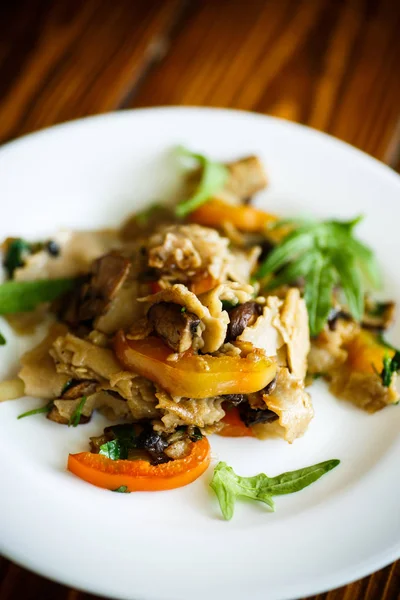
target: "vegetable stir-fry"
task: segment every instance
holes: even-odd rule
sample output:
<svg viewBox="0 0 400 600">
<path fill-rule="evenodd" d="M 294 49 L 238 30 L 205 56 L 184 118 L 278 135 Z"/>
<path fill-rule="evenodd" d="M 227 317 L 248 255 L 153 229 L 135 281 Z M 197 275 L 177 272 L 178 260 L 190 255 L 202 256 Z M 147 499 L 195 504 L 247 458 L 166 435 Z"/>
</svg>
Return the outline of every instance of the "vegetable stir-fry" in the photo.
<svg viewBox="0 0 400 600">
<path fill-rule="evenodd" d="M 130 217 L 120 229 L 94 232 L 60 232 L 50 240 L 31 242 L 21 238 L 9 238 L 2 244 L 6 280 L 0 287 L 0 312 L 14 324 L 25 321 L 27 313 L 53 320 L 45 339 L 22 357 L 19 378 L 0 384 L 0 401 L 24 395 L 42 399 L 18 418 L 41 415 L 58 424 L 76 427 L 88 422 L 95 410 L 109 418 L 111 424 L 90 440 L 90 448 L 69 456 L 68 469 L 86 482 L 117 492 L 166 490 L 186 485 L 199 477 L 210 465 L 209 435 L 258 438 L 279 436 L 290 443 L 305 434 L 315 411 L 306 385 L 316 377 L 323 377 L 333 393 L 372 413 L 397 402 L 396 380 L 400 365 L 400 353 L 384 341 L 383 332 L 392 324 L 395 303 L 374 301 L 372 294 L 380 285 L 379 269 L 373 252 L 357 236 L 358 217 L 348 221 L 331 220 L 322 222 L 297 216 L 291 220 L 254 206 L 252 198 L 269 184 L 261 161 L 254 156 L 223 164 L 180 147 L 175 155 L 188 169 L 175 208 L 158 202 Z M 265 503 L 273 510 L 273 496 L 299 491 L 339 464 L 336 459 L 270 478 L 263 474 L 241 478 L 225 462 L 218 463 L 211 482 L 226 520 L 232 517 L 236 499 L 241 495 Z M 7 342 L 0 334 L 0 345 Z"/>
</svg>

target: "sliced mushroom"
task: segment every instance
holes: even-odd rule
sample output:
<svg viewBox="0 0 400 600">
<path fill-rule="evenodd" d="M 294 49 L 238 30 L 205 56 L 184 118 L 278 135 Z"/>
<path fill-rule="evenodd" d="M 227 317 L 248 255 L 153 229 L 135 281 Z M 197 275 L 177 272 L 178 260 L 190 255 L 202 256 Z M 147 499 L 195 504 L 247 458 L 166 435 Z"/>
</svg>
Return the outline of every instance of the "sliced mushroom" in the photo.
<svg viewBox="0 0 400 600">
<path fill-rule="evenodd" d="M 194 314 L 185 310 L 185 308 L 177 304 L 165 302 L 161 302 L 152 306 L 148 312 L 147 316 L 157 334 L 164 339 L 170 348 L 179 353 L 187 351 L 192 345 L 193 338 L 200 324 L 200 319 Z"/>
<path fill-rule="evenodd" d="M 274 421 L 278 419 L 278 415 L 274 412 L 265 407 L 265 409 L 252 409 L 248 403 L 240 404 L 239 411 L 240 417 L 244 424 L 248 427 L 258 424 L 265 423 L 269 423 Z"/>
<path fill-rule="evenodd" d="M 89 320 L 106 312 L 110 306 L 112 300 L 117 294 L 127 277 L 130 269 L 130 260 L 115 252 L 111 252 L 95 261 L 92 266 L 92 274 L 89 284 L 83 289 L 83 293 L 79 311 L 79 317 L 81 321 Z"/>
<path fill-rule="evenodd" d="M 57 423 L 61 424 L 68 425 L 70 421 L 70 419 L 62 415 L 58 407 L 54 405 L 51 409 L 47 415 L 47 418 Z M 79 420 L 79 424 L 85 424 L 89 422 L 91 418 L 91 415 L 85 415 L 81 414 Z"/>
<path fill-rule="evenodd" d="M 248 301 L 230 310 L 229 313 L 230 323 L 228 324 L 226 341 L 233 341 L 242 334 L 245 328 L 254 324 L 258 317 L 261 315 L 263 307 L 254 301 Z"/>
<path fill-rule="evenodd" d="M 96 390 L 98 384 L 94 381 L 77 381 L 69 386 L 66 390 L 62 395 L 62 399 L 72 399 L 70 400 L 81 398 L 84 396 L 88 396 L 94 394 Z"/>
</svg>

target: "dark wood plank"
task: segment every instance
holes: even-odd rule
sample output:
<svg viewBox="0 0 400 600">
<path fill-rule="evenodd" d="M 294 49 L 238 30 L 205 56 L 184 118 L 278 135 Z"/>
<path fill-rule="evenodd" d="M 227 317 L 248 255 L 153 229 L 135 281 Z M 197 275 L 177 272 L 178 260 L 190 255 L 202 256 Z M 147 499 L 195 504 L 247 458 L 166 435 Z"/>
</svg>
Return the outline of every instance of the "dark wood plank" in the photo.
<svg viewBox="0 0 400 600">
<path fill-rule="evenodd" d="M 0 93 L 2 100 L 0 108 L 0 142 L 48 125 L 71 119 L 118 108 L 149 66 L 163 55 L 170 28 L 180 13 L 183 0 L 120 0 L 112 3 L 96 0 L 52 2 L 48 0 L 20 0 L 16 2 L 0 2 L 0 21 L 2 28 L 0 39 Z"/>
<path fill-rule="evenodd" d="M 399 141 L 399 131 L 396 127 L 400 114 L 400 38 L 398 34 L 400 22 L 400 3 L 392 0 L 279 0 L 243 2 L 239 0 L 205 0 L 191 3 L 192 10 L 178 32 L 168 55 L 149 75 L 133 101 L 132 106 L 182 104 L 230 107 L 264 112 L 304 123 L 333 134 L 381 159 L 389 159 Z"/>
<path fill-rule="evenodd" d="M 400 56 L 400 3 L 390 0 L 194 0 L 188 2 L 177 0 L 120 0 L 112 3 L 95 0 L 66 0 L 54 3 L 50 0 L 19 0 L 0 3 L 0 97 L 0 141 L 61 121 L 130 105 L 189 104 L 232 107 L 254 110 L 295 120 L 329 132 L 400 168 L 400 71 L 398 67 Z M 89 600 L 96 597 L 48 581 L 2 559 L 0 563 L 0 600 L 36 599 Z M 400 561 L 373 575 L 337 590 L 315 596 L 313 600 L 400 600 Z"/>
</svg>

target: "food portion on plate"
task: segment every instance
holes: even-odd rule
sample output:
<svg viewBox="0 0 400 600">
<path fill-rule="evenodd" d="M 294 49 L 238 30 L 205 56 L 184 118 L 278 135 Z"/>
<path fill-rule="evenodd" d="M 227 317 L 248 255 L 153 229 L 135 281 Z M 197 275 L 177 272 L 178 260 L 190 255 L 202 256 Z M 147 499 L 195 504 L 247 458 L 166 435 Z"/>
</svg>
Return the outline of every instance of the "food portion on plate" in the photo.
<svg viewBox="0 0 400 600">
<path fill-rule="evenodd" d="M 51 316 L 53 321 L 43 342 L 23 356 L 18 379 L 0 383 L 1 400 L 27 395 L 47 400 L 47 404 L 19 416 L 43 413 L 55 423 L 77 426 L 88 422 L 96 409 L 109 418 L 111 424 L 90 441 L 90 452 L 70 455 L 68 465 L 71 472 L 96 485 L 117 491 L 168 489 L 188 484 L 204 472 L 211 461 L 207 435 L 264 438 L 277 435 L 290 443 L 305 434 L 314 413 L 307 386 L 316 376 L 326 379 L 332 393 L 372 413 L 398 401 L 396 378 L 400 363 L 400 354 L 382 339 L 394 317 L 394 302 L 375 302 L 369 292 L 380 285 L 379 271 L 372 251 L 355 236 L 358 220 L 320 222 L 310 219 L 284 219 L 252 206 L 252 198 L 269 183 L 260 160 L 253 155 L 224 165 L 180 148 L 176 155 L 189 166 L 180 198 L 174 206 L 158 203 L 130 217 L 120 229 L 91 232 L 62 231 L 50 239 L 34 243 L 10 237 L 2 244 L 7 281 L 0 286 L 0 314 L 6 315 L 15 327 Z M 245 495 L 272 505 L 272 495 L 300 490 L 339 463 L 329 461 L 275 478 L 239 478 L 224 462 L 217 465 L 212 483 L 227 519 L 232 515 L 235 496 Z"/>
</svg>

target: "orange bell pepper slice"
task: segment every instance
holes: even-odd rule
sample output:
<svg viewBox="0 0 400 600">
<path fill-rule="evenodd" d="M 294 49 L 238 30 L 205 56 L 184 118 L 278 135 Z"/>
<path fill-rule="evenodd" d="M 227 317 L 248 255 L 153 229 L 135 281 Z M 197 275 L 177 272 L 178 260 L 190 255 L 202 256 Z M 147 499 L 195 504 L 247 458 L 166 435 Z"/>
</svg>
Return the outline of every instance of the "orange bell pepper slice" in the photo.
<svg viewBox="0 0 400 600">
<path fill-rule="evenodd" d="M 189 286 L 190 291 L 197 295 L 204 293 L 209 291 L 218 285 L 218 281 L 209 276 L 202 279 L 196 280 L 192 282 Z"/>
<path fill-rule="evenodd" d="M 228 409 L 225 415 L 221 421 L 224 425 L 223 429 L 218 432 L 218 435 L 225 437 L 254 437 L 252 430 L 244 424 L 240 417 L 238 409 L 236 407 L 232 407 Z"/>
<path fill-rule="evenodd" d="M 147 378 L 156 383 L 172 395 L 199 399 L 226 394 L 249 393 L 261 390 L 276 376 L 276 362 L 254 351 L 254 357 L 246 358 L 228 356 L 214 357 L 207 355 L 181 355 L 177 360 L 171 361 L 166 360 L 171 356 L 171 351 L 158 337 L 149 337 L 143 340 L 127 340 L 122 330 L 115 335 L 114 348 L 118 359 L 125 368 Z"/>
<path fill-rule="evenodd" d="M 186 457 L 157 465 L 152 465 L 144 460 L 113 460 L 105 456 L 89 452 L 70 454 L 68 460 L 68 470 L 80 478 L 99 487 L 111 490 L 116 490 L 122 486 L 126 486 L 128 492 L 141 491 L 158 491 L 178 488 L 190 484 L 200 476 L 208 468 L 210 461 L 210 446 L 208 440 L 204 437 L 200 440 L 192 443 L 191 451 Z"/>
<path fill-rule="evenodd" d="M 373 333 L 363 330 L 361 330 L 351 341 L 346 347 L 348 354 L 347 363 L 353 371 L 367 373 L 381 373 L 383 368 L 383 360 L 385 356 L 393 357 L 395 352 L 380 343 Z"/>
<path fill-rule="evenodd" d="M 212 227 L 220 227 L 223 222 L 231 222 L 238 230 L 246 232 L 263 232 L 267 226 L 278 220 L 276 216 L 265 212 L 248 205 L 231 205 L 219 200 L 210 200 L 191 213 L 188 217 L 189 221 L 205 226 Z"/>
</svg>

